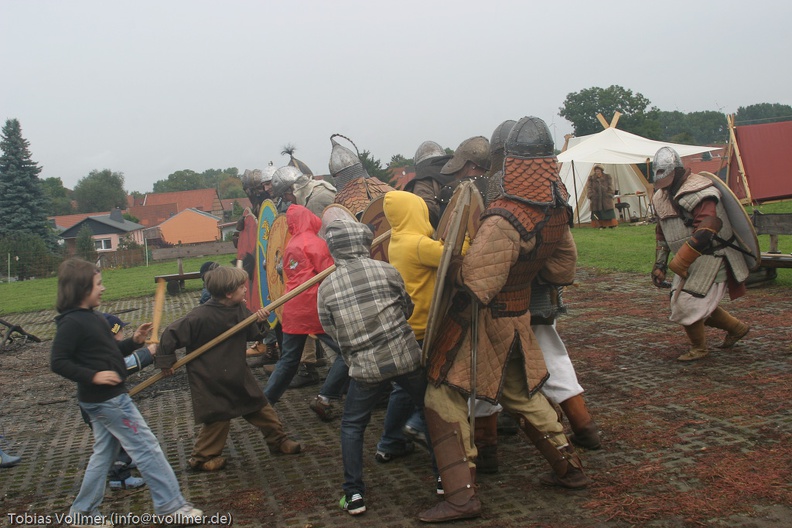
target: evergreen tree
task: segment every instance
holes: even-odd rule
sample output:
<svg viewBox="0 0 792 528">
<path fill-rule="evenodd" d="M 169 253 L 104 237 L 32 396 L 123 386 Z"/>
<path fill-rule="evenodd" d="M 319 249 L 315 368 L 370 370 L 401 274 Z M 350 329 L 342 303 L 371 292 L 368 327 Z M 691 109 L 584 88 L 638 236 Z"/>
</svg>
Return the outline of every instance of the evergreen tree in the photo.
<svg viewBox="0 0 792 528">
<path fill-rule="evenodd" d="M 88 225 L 83 225 L 83 227 L 78 231 L 75 243 L 76 245 L 76 255 L 90 262 L 96 262 L 98 258 L 98 252 L 96 251 L 94 239 L 92 237 L 93 234 Z"/>
<path fill-rule="evenodd" d="M 7 120 L 0 136 L 0 148 L 3 152 L 0 158 L 0 235 L 23 235 L 40 237 L 51 248 L 55 248 L 56 240 L 47 218 L 47 201 L 38 176 L 42 169 L 31 158 L 28 141 L 23 138 L 20 123 L 16 118 Z"/>
</svg>

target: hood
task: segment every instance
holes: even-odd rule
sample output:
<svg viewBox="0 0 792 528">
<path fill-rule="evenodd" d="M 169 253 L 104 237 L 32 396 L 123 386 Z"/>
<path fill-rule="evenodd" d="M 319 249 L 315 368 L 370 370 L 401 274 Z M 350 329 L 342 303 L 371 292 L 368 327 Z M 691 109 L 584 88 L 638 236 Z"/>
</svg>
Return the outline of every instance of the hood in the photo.
<svg viewBox="0 0 792 528">
<path fill-rule="evenodd" d="M 426 236 L 432 236 L 434 229 L 430 223 L 428 207 L 422 198 L 414 194 L 403 191 L 391 191 L 385 194 L 383 209 L 386 217 L 395 233 L 411 233 Z"/>
<path fill-rule="evenodd" d="M 303 233 L 308 232 L 318 233 L 321 226 L 321 219 L 304 206 L 292 204 L 287 210 L 286 214 L 289 233 L 293 236 Z"/>
<path fill-rule="evenodd" d="M 371 230 L 367 225 L 348 219 L 336 219 L 329 224 L 326 229 L 326 241 L 331 254 L 335 261 L 352 259 L 365 257 L 369 257 L 371 245 L 373 240 L 373 234 Z"/>
</svg>

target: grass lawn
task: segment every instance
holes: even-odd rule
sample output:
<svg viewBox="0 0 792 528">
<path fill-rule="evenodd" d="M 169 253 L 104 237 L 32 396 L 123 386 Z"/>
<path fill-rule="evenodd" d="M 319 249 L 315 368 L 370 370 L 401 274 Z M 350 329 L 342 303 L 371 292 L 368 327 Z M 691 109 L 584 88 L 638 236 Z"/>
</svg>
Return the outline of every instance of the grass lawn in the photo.
<svg viewBox="0 0 792 528">
<path fill-rule="evenodd" d="M 617 229 L 591 229 L 587 223 L 572 230 L 579 252 L 578 266 L 596 268 L 607 271 L 646 273 L 648 283 L 655 256 L 654 225 L 621 224 Z M 132 268 L 103 271 L 103 280 L 107 290 L 103 296 L 105 300 L 111 300 L 154 295 L 155 287 L 154 279 L 156 275 L 173 274 L 179 272 L 176 260 Z M 50 309 L 54 307 L 57 285 L 56 278 L 50 278 L 0 284 L 0 315 Z M 759 210 L 764 213 L 792 212 L 792 201 L 760 206 Z M 792 269 L 781 268 L 774 283 L 775 287 L 792 287 Z M 183 272 L 198 271 L 202 263 L 211 259 L 206 257 L 183 260 Z M 792 253 L 792 236 L 779 236 L 779 250 L 783 253 Z M 186 291 L 200 290 L 202 285 L 200 280 L 190 280 L 185 282 Z M 761 251 L 768 251 L 770 242 L 768 235 L 761 235 L 759 241 Z M 213 259 L 228 265 L 235 256 L 230 254 Z"/>
<path fill-rule="evenodd" d="M 178 273 L 178 265 L 176 260 L 153 263 L 148 266 L 120 269 L 107 269 L 102 272 L 102 280 L 107 289 L 102 297 L 105 301 L 138 297 L 155 296 L 155 276 Z M 46 278 L 33 280 L 0 284 L 0 317 L 5 314 L 54 309 L 57 289 L 57 278 Z M 201 265 L 208 260 L 214 260 L 226 265 L 236 258 L 235 254 L 210 257 L 202 257 L 182 260 L 184 273 L 199 271 Z M 185 291 L 200 291 L 203 283 L 199 280 L 186 280 Z"/>
</svg>

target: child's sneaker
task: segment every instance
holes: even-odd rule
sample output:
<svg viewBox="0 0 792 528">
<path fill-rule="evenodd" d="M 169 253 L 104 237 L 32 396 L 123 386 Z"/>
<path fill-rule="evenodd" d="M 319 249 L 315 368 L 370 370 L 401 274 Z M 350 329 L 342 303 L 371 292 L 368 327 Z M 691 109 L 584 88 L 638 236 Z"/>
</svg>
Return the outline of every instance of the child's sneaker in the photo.
<svg viewBox="0 0 792 528">
<path fill-rule="evenodd" d="M 130 489 L 140 488 L 145 485 L 145 481 L 141 478 L 131 476 L 124 480 L 110 480 L 109 485 L 111 490 Z"/>
<path fill-rule="evenodd" d="M 437 476 L 436 489 L 436 494 L 439 495 L 444 495 L 444 490 L 442 482 L 441 477 Z"/>
<path fill-rule="evenodd" d="M 414 452 L 415 448 L 414 444 L 411 442 L 409 442 L 404 444 L 403 450 L 398 452 L 386 452 L 381 450 L 377 450 L 375 454 L 375 460 L 380 463 L 387 463 L 397 458 L 401 457 L 406 456 Z"/>
<path fill-rule="evenodd" d="M 203 516 L 203 511 L 194 507 L 189 503 L 187 503 L 177 510 L 169 514 L 173 519 L 175 526 L 186 526 L 203 524 L 204 521 Z"/>
<path fill-rule="evenodd" d="M 351 515 L 358 515 L 365 512 L 366 508 L 362 494 L 356 493 L 351 495 L 345 495 L 340 499 L 339 505 L 342 509 L 347 511 Z"/>
</svg>

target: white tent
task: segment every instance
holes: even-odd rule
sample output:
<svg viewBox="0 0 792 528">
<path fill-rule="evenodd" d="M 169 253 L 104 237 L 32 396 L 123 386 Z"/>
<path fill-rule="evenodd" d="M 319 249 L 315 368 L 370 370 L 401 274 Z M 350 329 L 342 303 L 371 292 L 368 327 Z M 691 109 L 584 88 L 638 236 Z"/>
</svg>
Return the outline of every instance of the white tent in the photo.
<svg viewBox="0 0 792 528">
<path fill-rule="evenodd" d="M 576 223 L 590 223 L 590 209 L 586 191 L 586 183 L 594 165 L 599 164 L 603 166 L 606 173 L 610 174 L 614 181 L 614 188 L 618 190 L 618 200 L 630 204 L 629 213 L 638 216 L 645 216 L 653 189 L 638 168 L 638 164 L 645 164 L 653 159 L 655 153 L 663 146 L 673 147 L 681 157 L 714 150 L 718 148 L 676 144 L 652 140 L 610 127 L 598 133 L 577 138 L 570 138 L 568 148 L 558 156 L 561 177 L 569 193 Z"/>
</svg>

